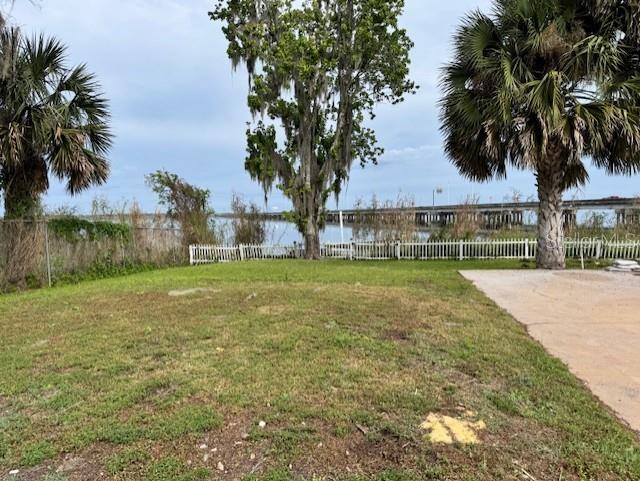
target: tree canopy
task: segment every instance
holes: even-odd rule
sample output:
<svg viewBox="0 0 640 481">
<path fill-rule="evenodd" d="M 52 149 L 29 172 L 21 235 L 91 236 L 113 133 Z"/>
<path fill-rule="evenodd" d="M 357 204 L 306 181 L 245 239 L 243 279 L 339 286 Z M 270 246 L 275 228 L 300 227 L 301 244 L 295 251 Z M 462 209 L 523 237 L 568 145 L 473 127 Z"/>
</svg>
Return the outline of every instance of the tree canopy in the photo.
<svg viewBox="0 0 640 481">
<path fill-rule="evenodd" d="M 571 187 L 585 184 L 589 177 L 584 160 L 591 157 L 594 165 L 614 174 L 633 174 L 640 171 L 640 79 L 638 73 L 638 2 L 634 0 L 496 0 L 493 16 L 477 11 L 467 16 L 455 36 L 455 59 L 445 67 L 443 80 L 442 125 L 447 153 L 462 174 L 474 180 L 506 177 L 508 165 L 533 171 L 536 176 L 541 204 L 539 223 L 539 265 L 543 267 L 563 267 L 561 206 L 562 192 Z"/>
<path fill-rule="evenodd" d="M 318 229 L 322 225 L 325 203 L 331 194 L 338 196 L 355 160 L 363 165 L 369 162 L 375 163 L 383 151 L 377 144 L 375 133 L 366 124 L 374 115 L 374 106 L 380 102 L 400 103 L 406 94 L 415 91 L 415 85 L 409 78 L 409 52 L 413 45 L 406 32 L 397 23 L 405 5 L 403 0 L 305 0 L 298 2 L 290 0 L 230 0 L 219 2 L 210 18 L 223 22 L 223 31 L 229 43 L 228 52 L 235 68 L 242 62 L 246 65 L 249 79 L 248 107 L 256 120 L 247 131 L 248 146 L 245 167 L 252 177 L 261 183 L 266 195 L 275 184 L 291 199 L 294 207 L 294 220 L 305 237 L 308 257 L 316 257 L 319 248 Z"/>
<path fill-rule="evenodd" d="M 32 216 L 38 197 L 49 188 L 49 173 L 66 182 L 68 192 L 74 194 L 90 186 L 105 183 L 109 173 L 109 163 L 106 157 L 111 145 L 112 137 L 109 126 L 110 115 L 108 105 L 95 78 L 84 65 L 73 67 L 67 65 L 67 49 L 58 40 L 41 36 L 26 38 L 14 27 L 0 30 L 0 58 L 4 67 L 0 73 L 0 188 L 4 193 L 6 215 L 10 217 Z"/>
</svg>

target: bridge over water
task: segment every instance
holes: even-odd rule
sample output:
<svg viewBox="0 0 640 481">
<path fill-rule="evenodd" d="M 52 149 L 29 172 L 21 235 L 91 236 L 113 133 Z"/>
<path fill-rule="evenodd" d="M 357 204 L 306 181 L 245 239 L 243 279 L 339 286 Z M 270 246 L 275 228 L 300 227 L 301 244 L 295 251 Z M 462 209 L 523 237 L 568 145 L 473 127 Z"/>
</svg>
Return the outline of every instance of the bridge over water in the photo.
<svg viewBox="0 0 640 481">
<path fill-rule="evenodd" d="M 459 216 L 472 216 L 474 221 L 483 229 L 499 229 L 534 224 L 539 206 L 538 202 L 520 202 L 512 203 L 468 204 L 440 206 L 414 207 L 402 209 L 395 208 L 370 210 L 366 209 L 342 209 L 343 221 L 348 226 L 372 216 L 398 215 L 400 213 L 415 215 L 416 225 L 426 229 L 454 225 Z M 571 200 L 563 202 L 563 217 L 566 226 L 576 225 L 579 211 L 606 211 L 615 213 L 616 225 L 640 224 L 640 199 L 636 198 L 613 198 L 586 200 Z M 141 214 L 140 219 L 144 225 L 170 224 L 163 214 Z M 287 221 L 287 212 L 270 212 L 263 215 L 267 220 L 280 221 Z M 100 216 L 86 216 L 87 218 L 120 222 L 129 220 L 117 215 L 104 215 Z M 327 213 L 327 222 L 331 224 L 340 223 L 340 211 L 332 210 Z M 233 213 L 216 214 L 216 217 L 230 219 L 234 217 Z"/>
<path fill-rule="evenodd" d="M 485 229 L 499 229 L 526 225 L 528 220 L 535 218 L 539 208 L 539 202 L 512 202 L 510 203 L 472 204 L 419 207 L 414 207 L 402 209 L 377 209 L 373 210 L 363 209 L 358 210 L 350 209 L 342 210 L 343 222 L 349 225 L 365 219 L 369 216 L 397 215 L 402 212 L 415 214 L 416 225 L 423 227 L 440 227 L 454 224 L 459 216 L 470 216 Z M 579 211 L 607 211 L 615 213 L 616 225 L 636 224 L 640 223 L 640 200 L 636 198 L 612 198 L 585 200 L 571 200 L 563 202 L 563 218 L 566 226 L 576 225 Z M 327 216 L 327 223 L 340 223 L 340 211 L 328 211 Z M 264 214 L 269 220 L 286 220 L 286 212 Z"/>
</svg>

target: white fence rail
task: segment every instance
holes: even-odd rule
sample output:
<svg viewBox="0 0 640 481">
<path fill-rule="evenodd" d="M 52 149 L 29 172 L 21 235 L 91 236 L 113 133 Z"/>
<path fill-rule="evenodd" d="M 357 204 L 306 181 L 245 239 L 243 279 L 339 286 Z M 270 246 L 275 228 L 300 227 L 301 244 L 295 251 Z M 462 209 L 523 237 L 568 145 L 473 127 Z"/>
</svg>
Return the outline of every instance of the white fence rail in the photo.
<svg viewBox="0 0 640 481">
<path fill-rule="evenodd" d="M 533 239 L 507 239 L 503 240 L 472 240 L 381 243 L 374 242 L 330 243 L 321 245 L 321 258 L 360 260 L 385 260 L 396 259 L 400 260 L 475 259 L 528 259 L 535 258 L 537 250 L 537 241 Z M 190 247 L 190 261 L 192 265 L 250 260 L 284 259 L 304 258 L 304 248 L 300 245 L 285 246 L 271 245 L 255 245 L 221 246 L 195 245 Z M 565 249 L 567 258 L 606 259 L 615 259 L 619 258 L 634 259 L 640 258 L 640 240 L 621 241 L 598 239 L 571 239 L 565 241 Z"/>
<path fill-rule="evenodd" d="M 251 260 L 284 259 L 300 258 L 304 256 L 304 251 L 302 246 L 295 245 L 291 246 L 265 245 L 250 245 L 228 246 L 204 245 L 193 245 L 189 247 L 190 265 Z"/>
</svg>

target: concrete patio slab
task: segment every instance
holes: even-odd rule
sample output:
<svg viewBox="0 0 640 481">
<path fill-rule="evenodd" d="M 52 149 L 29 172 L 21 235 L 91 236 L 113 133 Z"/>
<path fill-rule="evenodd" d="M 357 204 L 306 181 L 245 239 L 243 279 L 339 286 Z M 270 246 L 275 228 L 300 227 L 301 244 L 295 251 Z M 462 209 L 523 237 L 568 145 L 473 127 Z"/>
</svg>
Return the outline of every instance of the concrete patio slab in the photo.
<svg viewBox="0 0 640 481">
<path fill-rule="evenodd" d="M 488 296 L 526 326 L 530 334 L 545 346 L 548 352 L 564 361 L 575 375 L 582 379 L 599 398 L 608 405 L 636 431 L 640 431 L 640 277 L 627 274 L 596 271 L 570 271 L 558 272 L 521 270 L 517 271 L 461 271 L 462 275 L 473 283 Z"/>
</svg>

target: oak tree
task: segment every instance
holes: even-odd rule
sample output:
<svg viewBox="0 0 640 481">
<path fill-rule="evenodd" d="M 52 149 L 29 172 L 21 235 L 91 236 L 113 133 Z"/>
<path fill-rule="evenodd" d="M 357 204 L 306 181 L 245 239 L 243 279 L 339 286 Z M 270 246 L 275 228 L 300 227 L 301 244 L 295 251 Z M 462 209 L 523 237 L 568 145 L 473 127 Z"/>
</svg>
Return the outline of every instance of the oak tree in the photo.
<svg viewBox="0 0 640 481">
<path fill-rule="evenodd" d="M 254 119 L 247 131 L 247 155 L 245 166 L 251 177 L 262 184 L 266 196 L 275 184 L 293 203 L 293 219 L 304 237 L 306 258 L 317 258 L 320 254 L 319 234 L 323 226 L 326 202 L 332 194 L 338 196 L 349 175 L 353 163 L 375 163 L 383 151 L 377 144 L 375 132 L 367 126 L 367 121 L 374 117 L 374 107 L 381 102 L 398 103 L 417 88 L 409 78 L 409 54 L 413 45 L 405 30 L 400 27 L 399 20 L 404 8 L 404 0 L 221 0 L 209 17 L 223 23 L 223 31 L 228 41 L 228 53 L 234 68 L 241 63 L 246 64 L 249 80 L 248 105 Z"/>
</svg>

